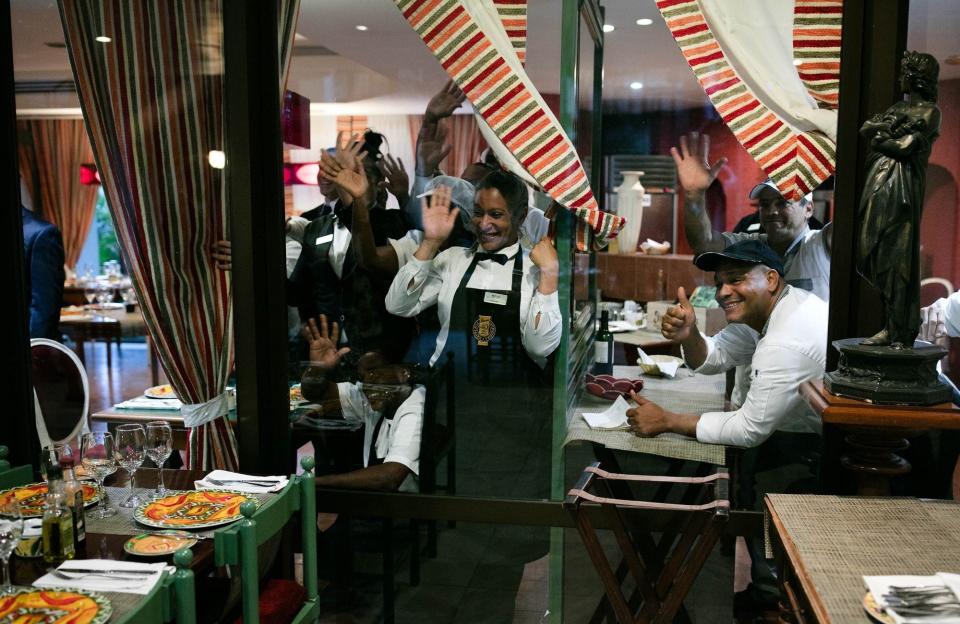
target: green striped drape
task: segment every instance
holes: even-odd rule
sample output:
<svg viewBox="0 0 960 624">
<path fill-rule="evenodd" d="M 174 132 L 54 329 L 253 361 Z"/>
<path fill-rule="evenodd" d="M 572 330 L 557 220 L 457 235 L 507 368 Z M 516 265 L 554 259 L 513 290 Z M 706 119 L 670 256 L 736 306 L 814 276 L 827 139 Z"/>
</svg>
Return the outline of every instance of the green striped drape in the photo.
<svg viewBox="0 0 960 624">
<path fill-rule="evenodd" d="M 158 0 L 140 3 L 123 0 L 59 0 L 62 24 L 87 128 L 124 259 L 138 294 L 147 327 L 170 383 L 184 404 L 203 404 L 222 397 L 233 362 L 232 317 L 229 274 L 216 268 L 210 255 L 214 241 L 229 238 L 223 171 L 210 166 L 209 152 L 224 149 L 223 115 L 222 0 Z M 188 467 L 237 469 L 236 441 L 224 418 L 220 418 L 191 430 Z M 280 0 L 280 69 L 288 67 L 299 0 Z"/>
</svg>

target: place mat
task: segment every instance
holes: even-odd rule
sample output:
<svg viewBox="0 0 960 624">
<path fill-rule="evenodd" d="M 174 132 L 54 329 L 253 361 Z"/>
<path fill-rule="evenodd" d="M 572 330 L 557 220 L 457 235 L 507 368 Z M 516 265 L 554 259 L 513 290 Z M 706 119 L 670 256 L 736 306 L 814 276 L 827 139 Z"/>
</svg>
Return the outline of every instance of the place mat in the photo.
<svg viewBox="0 0 960 624">
<path fill-rule="evenodd" d="M 129 488 L 106 487 L 111 506 L 117 509 L 118 513 L 105 519 L 98 519 L 94 515 L 96 507 L 88 508 L 86 516 L 86 532 L 93 533 L 131 536 L 150 531 L 158 530 L 136 522 L 133 517 L 134 509 L 121 508 L 117 506 L 127 499 L 130 492 Z M 153 498 L 154 488 L 134 488 L 134 490 L 143 501 Z M 246 495 L 256 498 L 262 506 L 275 495 L 270 493 Z M 216 530 L 225 527 L 221 526 L 202 531 L 189 531 L 193 534 L 204 537 L 211 537 Z M 167 495 L 177 494 L 179 490 L 168 489 Z"/>
<path fill-rule="evenodd" d="M 577 406 L 569 418 L 565 445 L 577 442 L 594 442 L 611 449 L 645 453 L 670 458 L 724 465 L 726 461 L 726 447 L 722 445 L 705 444 L 684 436 L 666 434 L 653 438 L 641 438 L 628 431 L 618 430 L 592 430 L 583 419 L 582 412 L 602 412 L 612 403 L 584 392 Z M 614 366 L 614 377 L 632 379 L 643 378 L 644 388 L 640 395 L 672 411 L 693 414 L 724 410 L 725 375 L 698 375 L 687 369 L 681 368 L 674 379 L 657 378 L 642 375 L 638 366 Z"/>
<path fill-rule="evenodd" d="M 652 438 L 643 438 L 624 430 L 592 430 L 584 420 L 581 413 L 577 413 L 575 417 L 568 426 L 567 434 L 564 445 L 580 442 L 591 442 L 598 443 L 609 449 L 637 452 L 675 459 L 708 463 L 716 465 L 726 465 L 726 446 L 701 443 L 694 439 L 674 434 L 665 434 Z"/>
<path fill-rule="evenodd" d="M 938 572 L 960 572 L 960 504 L 944 501 L 923 501 L 911 498 L 879 498 L 770 494 L 768 499 L 801 557 L 803 565 L 832 620 L 836 622 L 865 621 L 862 599 L 866 590 L 862 575 L 932 575 Z"/>
</svg>

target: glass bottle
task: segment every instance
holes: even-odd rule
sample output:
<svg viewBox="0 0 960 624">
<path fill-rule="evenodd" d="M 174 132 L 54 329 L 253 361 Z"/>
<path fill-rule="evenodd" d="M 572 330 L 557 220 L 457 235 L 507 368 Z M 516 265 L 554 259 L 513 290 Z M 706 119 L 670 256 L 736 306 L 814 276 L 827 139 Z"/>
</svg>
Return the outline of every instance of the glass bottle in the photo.
<svg viewBox="0 0 960 624">
<path fill-rule="evenodd" d="M 48 468 L 48 491 L 46 496 L 42 522 L 42 548 L 44 561 L 48 563 L 60 562 L 65 559 L 73 559 L 75 555 L 73 524 L 72 514 L 65 501 L 61 469 L 58 465 L 53 465 Z"/>
<path fill-rule="evenodd" d="M 71 513 L 73 528 L 75 552 L 80 552 L 86 540 L 83 489 L 82 484 L 76 479 L 74 469 L 74 457 L 72 453 L 67 456 L 62 454 L 60 461 L 64 476 L 64 491 L 65 501 Z"/>
<path fill-rule="evenodd" d="M 594 368 L 594 374 L 603 374 L 610 375 L 613 371 L 613 348 L 614 344 L 613 337 L 609 329 L 609 310 L 602 310 L 599 330 L 596 335 L 594 345 L 595 349 Z"/>
</svg>

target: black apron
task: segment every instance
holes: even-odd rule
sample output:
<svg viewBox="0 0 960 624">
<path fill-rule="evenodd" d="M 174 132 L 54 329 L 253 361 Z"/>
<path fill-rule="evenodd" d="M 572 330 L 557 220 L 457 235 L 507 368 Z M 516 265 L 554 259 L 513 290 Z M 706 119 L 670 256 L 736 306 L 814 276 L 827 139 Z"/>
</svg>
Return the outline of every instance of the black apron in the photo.
<svg viewBox="0 0 960 624">
<path fill-rule="evenodd" d="M 549 384 L 542 383 L 547 374 L 527 353 L 523 345 L 520 320 L 523 271 L 523 253 L 519 250 L 506 261 L 512 265 L 510 290 L 467 288 L 468 284 L 480 259 L 475 255 L 459 284 L 452 303 L 446 350 L 456 350 L 458 359 L 456 389 L 458 464 L 463 460 L 477 468 L 458 471 L 458 493 L 480 495 L 491 494 L 490 487 L 498 487 L 501 496 L 523 498 L 543 498 L 549 495 L 550 436 L 552 393 Z M 466 354 L 456 347 L 461 335 L 465 338 Z"/>
</svg>

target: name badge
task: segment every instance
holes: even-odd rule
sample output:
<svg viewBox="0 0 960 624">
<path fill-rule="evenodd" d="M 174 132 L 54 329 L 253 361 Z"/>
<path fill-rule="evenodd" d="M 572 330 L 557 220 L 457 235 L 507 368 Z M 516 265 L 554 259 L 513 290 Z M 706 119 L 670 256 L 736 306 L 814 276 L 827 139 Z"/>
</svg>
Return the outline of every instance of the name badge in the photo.
<svg viewBox="0 0 960 624">
<path fill-rule="evenodd" d="M 485 303 L 490 303 L 496 305 L 506 305 L 508 301 L 508 295 L 501 293 L 490 292 L 486 292 L 483 299 Z"/>
<path fill-rule="evenodd" d="M 315 245 L 318 246 L 329 242 L 333 240 L 333 233 L 327 235 L 318 237 L 315 242 Z"/>
</svg>

